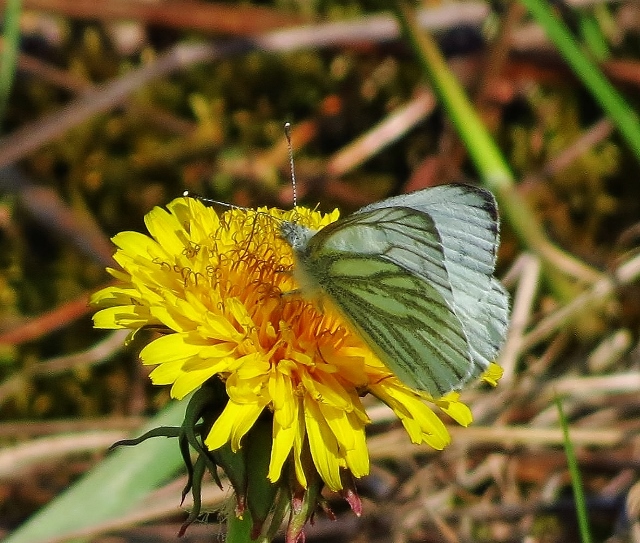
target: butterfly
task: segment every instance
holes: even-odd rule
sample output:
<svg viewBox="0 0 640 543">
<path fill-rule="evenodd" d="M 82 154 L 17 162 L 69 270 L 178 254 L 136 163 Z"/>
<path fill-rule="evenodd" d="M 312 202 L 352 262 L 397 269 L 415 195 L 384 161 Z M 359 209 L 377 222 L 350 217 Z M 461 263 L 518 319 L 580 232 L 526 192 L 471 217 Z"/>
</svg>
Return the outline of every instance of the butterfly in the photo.
<svg viewBox="0 0 640 543">
<path fill-rule="evenodd" d="M 405 384 L 437 398 L 459 388 L 485 371 L 497 355 L 504 341 L 508 323 L 508 294 L 493 275 L 499 238 L 499 223 L 496 202 L 491 192 L 468 185 L 444 185 L 390 198 L 365 206 L 354 213 L 319 230 L 312 230 L 291 220 L 280 224 L 280 235 L 292 248 L 294 255 L 294 276 L 303 295 L 326 297 L 383 363 Z"/>
</svg>

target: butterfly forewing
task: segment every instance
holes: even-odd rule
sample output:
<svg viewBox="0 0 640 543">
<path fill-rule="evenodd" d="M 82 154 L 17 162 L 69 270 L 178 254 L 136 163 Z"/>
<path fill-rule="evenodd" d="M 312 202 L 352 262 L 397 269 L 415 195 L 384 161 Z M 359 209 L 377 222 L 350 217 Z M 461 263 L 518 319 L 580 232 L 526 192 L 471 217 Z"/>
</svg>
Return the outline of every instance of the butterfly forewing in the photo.
<svg viewBox="0 0 640 543">
<path fill-rule="evenodd" d="M 382 208 L 363 213 L 358 212 L 345 219 L 332 224 L 319 232 L 310 240 L 308 250 L 311 260 L 327 252 L 366 255 L 392 262 L 410 272 L 420 275 L 436 288 L 453 310 L 454 296 L 445 262 L 445 256 L 440 237 L 435 224 L 429 215 L 407 208 Z"/>
</svg>

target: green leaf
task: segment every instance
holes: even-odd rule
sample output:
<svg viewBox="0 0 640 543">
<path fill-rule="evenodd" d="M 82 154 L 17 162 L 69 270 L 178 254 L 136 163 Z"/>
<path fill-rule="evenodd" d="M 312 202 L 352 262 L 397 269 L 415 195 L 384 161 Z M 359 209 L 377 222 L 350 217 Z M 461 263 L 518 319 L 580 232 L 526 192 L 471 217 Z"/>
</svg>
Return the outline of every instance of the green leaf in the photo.
<svg viewBox="0 0 640 543">
<path fill-rule="evenodd" d="M 177 440 L 164 438 L 154 438 L 132 447 L 123 447 L 110 454 L 106 458 L 71 487 L 38 512 L 6 539 L 3 543 L 35 543 L 65 536 L 117 518 L 130 511 L 148 495 L 180 470 L 183 464 Z M 135 434 L 140 434 L 159 426 L 179 426 L 182 422 L 187 401 L 171 403 Z M 180 498 L 176 494 L 176 505 Z"/>
</svg>

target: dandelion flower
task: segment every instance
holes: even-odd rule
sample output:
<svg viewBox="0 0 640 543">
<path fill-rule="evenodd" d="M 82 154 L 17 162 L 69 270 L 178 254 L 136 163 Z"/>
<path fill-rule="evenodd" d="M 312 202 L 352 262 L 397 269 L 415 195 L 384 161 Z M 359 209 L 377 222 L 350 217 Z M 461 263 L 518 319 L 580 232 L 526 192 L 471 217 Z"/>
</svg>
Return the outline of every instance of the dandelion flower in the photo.
<svg viewBox="0 0 640 543">
<path fill-rule="evenodd" d="M 457 392 L 435 400 L 402 384 L 376 357 L 335 311 L 300 297 L 292 274 L 293 254 L 289 245 L 280 238 L 279 223 L 292 220 L 317 230 L 338 219 L 337 211 L 325 214 L 303 208 L 287 211 L 272 209 L 250 210 L 231 208 L 221 214 L 194 198 L 177 198 L 164 209 L 155 208 L 144 218 L 150 236 L 126 231 L 112 238 L 118 249 L 114 257 L 121 269 L 108 269 L 117 282 L 92 296 L 92 303 L 101 308 L 94 316 L 95 327 L 137 330 L 146 326 L 164 332 L 139 353 L 143 363 L 155 367 L 150 376 L 154 384 L 171 386 L 171 395 L 179 400 L 214 378 L 224 383 L 228 400 L 203 442 L 212 452 L 228 444 L 234 452 L 243 448 L 243 438 L 265 413 L 273 423 L 268 478 L 271 482 L 294 479 L 303 489 L 319 477 L 333 491 L 345 490 L 345 474 L 359 478 L 369 473 L 369 459 L 364 432 L 369 420 L 361 398 L 370 392 L 394 410 L 413 443 L 423 443 L 442 450 L 451 440 L 445 426 L 425 400 L 443 410 L 464 426 L 471 422 L 470 410 L 458 400 Z M 491 379 L 499 377 L 494 368 Z"/>
</svg>

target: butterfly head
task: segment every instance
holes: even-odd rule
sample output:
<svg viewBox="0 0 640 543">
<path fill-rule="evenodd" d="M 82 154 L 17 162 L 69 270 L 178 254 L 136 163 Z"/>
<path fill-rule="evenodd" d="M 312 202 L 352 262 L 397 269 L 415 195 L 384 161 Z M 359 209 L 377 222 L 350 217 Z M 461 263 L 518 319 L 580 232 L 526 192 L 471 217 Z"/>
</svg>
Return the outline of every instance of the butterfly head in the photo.
<svg viewBox="0 0 640 543">
<path fill-rule="evenodd" d="M 280 234 L 285 241 L 290 245 L 295 252 L 303 252 L 308 245 L 310 239 L 316 234 L 317 230 L 312 229 L 302 225 L 295 221 L 283 221 L 280 226 Z"/>
</svg>

